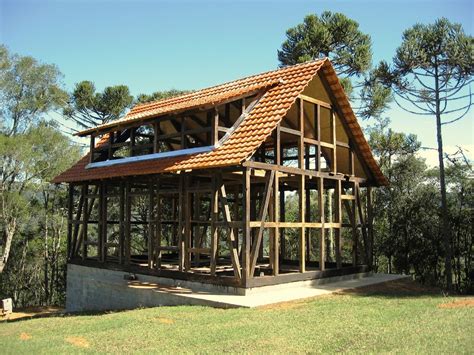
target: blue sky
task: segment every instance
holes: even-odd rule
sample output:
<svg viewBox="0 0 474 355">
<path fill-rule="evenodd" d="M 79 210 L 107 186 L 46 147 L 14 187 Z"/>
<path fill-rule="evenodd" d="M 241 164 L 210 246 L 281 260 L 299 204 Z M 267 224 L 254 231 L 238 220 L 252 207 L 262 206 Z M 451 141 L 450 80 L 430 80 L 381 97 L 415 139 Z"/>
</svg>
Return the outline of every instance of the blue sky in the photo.
<svg viewBox="0 0 474 355">
<path fill-rule="evenodd" d="M 8 46 L 12 52 L 32 56 L 43 62 L 57 64 L 64 75 L 64 85 L 69 89 L 80 80 L 92 80 L 98 89 L 117 84 L 127 84 L 134 95 L 173 88 L 182 89 L 197 89 L 276 68 L 278 64 L 276 52 L 285 38 L 286 29 L 300 23 L 306 14 L 326 11 L 341 12 L 359 22 L 361 30 L 372 36 L 374 62 L 384 59 L 390 60 L 401 41 L 402 32 L 417 22 L 430 23 L 443 15 L 453 22 L 461 23 L 467 33 L 473 35 L 473 1 L 447 1 L 407 0 L 285 1 L 267 0 L 253 1 L 221 0 L 193 1 L 101 0 L 50 1 L 0 0 L 0 41 Z M 413 116 L 394 108 L 385 114 L 392 118 L 393 128 L 406 132 L 416 133 L 425 146 L 435 146 L 434 120 Z M 473 113 L 469 117 L 444 129 L 446 146 L 461 144 L 474 151 Z"/>
</svg>

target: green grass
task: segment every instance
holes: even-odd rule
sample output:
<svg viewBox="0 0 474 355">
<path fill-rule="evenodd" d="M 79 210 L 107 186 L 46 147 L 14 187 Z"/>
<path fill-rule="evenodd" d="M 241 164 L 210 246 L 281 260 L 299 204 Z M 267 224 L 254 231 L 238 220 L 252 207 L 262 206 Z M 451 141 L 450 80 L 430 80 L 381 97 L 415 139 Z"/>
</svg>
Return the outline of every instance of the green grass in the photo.
<svg viewBox="0 0 474 355">
<path fill-rule="evenodd" d="M 386 284 L 361 290 L 257 309 L 234 309 L 226 310 L 192 306 L 164 307 L 112 313 L 44 318 L 0 323 L 0 353 L 10 353 L 133 352 L 147 353 L 152 352 L 178 353 L 187 352 L 252 352 L 267 353 L 322 352 L 326 353 L 341 352 L 377 353 L 384 352 L 421 353 L 472 353 L 474 346 L 474 315 L 473 298 L 445 297 L 438 291 L 425 289 L 406 281 Z M 458 307 L 443 308 L 439 305 L 458 301 Z"/>
</svg>

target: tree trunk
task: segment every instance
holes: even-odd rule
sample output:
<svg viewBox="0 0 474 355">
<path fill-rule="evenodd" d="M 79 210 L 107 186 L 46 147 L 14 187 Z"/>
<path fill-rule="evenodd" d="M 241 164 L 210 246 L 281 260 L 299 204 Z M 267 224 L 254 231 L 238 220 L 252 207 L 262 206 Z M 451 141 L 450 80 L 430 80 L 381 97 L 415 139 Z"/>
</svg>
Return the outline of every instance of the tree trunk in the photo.
<svg viewBox="0 0 474 355">
<path fill-rule="evenodd" d="M 445 175 L 444 158 L 442 134 L 442 130 L 440 106 L 439 84 L 438 69 L 436 65 L 435 70 L 435 83 L 436 105 L 436 117 L 437 139 L 438 149 L 439 173 L 441 197 L 441 214 L 442 232 L 445 250 L 445 264 L 446 286 L 447 290 L 452 289 L 452 280 L 451 243 L 447 203 L 446 188 Z"/>
<path fill-rule="evenodd" d="M 11 245 L 16 229 L 16 218 L 12 218 L 6 225 L 5 228 L 5 232 L 6 238 L 5 243 L 0 261 L 0 273 L 2 273 L 6 265 L 10 253 Z"/>
</svg>

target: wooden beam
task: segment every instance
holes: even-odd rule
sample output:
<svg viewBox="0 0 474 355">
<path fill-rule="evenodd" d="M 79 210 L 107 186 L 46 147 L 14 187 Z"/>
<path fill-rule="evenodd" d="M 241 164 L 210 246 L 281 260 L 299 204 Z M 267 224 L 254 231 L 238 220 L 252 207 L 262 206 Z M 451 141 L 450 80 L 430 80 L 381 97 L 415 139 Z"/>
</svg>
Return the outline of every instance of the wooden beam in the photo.
<svg viewBox="0 0 474 355">
<path fill-rule="evenodd" d="M 88 227 L 88 200 L 85 196 L 84 199 L 83 218 L 82 239 L 83 253 L 82 258 L 84 261 L 87 257 L 87 243 L 88 237 L 87 239 Z M 82 193 L 84 197 L 87 193 L 88 187 L 87 183 L 82 186 Z"/>
<path fill-rule="evenodd" d="M 238 252 L 236 245 L 236 239 L 233 228 L 230 225 L 228 228 L 229 230 L 227 234 L 230 254 L 235 276 L 237 279 L 241 279 L 241 273 Z M 226 191 L 225 186 L 221 178 L 219 182 L 221 208 L 226 222 L 230 222 L 232 221 L 230 213 L 230 209 L 228 204 Z"/>
<path fill-rule="evenodd" d="M 335 216 L 335 222 L 341 224 L 342 224 L 342 203 L 341 196 L 342 192 L 341 181 L 336 181 L 335 194 L 336 207 Z M 336 255 L 336 263 L 338 269 L 342 268 L 342 253 L 341 228 L 336 228 L 335 231 Z"/>
<path fill-rule="evenodd" d="M 162 265 L 162 252 L 161 248 L 162 240 L 162 227 L 161 223 L 162 217 L 162 212 L 161 197 L 160 193 L 161 185 L 160 187 L 161 180 L 157 178 L 156 201 L 156 208 L 157 212 L 156 217 L 156 233 L 155 256 L 155 265 L 157 269 L 160 269 Z"/>
<path fill-rule="evenodd" d="M 297 97 L 303 100 L 326 108 L 331 109 L 331 105 L 330 104 L 325 102 L 306 95 L 301 94 Z"/>
<path fill-rule="evenodd" d="M 271 171 L 266 173 L 265 193 L 263 199 L 263 203 L 260 207 L 259 216 L 258 220 L 262 222 L 258 232 L 257 237 L 252 246 L 251 256 L 250 275 L 253 276 L 256 265 L 258 255 L 258 251 L 260 247 L 262 240 L 264 228 L 264 223 L 266 219 L 268 212 L 268 208 L 270 200 L 272 193 L 272 188 L 274 181 L 275 171 Z"/>
<path fill-rule="evenodd" d="M 324 179 L 320 177 L 319 181 L 318 192 L 318 204 L 320 217 L 320 221 L 322 225 L 320 236 L 320 241 L 319 260 L 320 270 L 323 271 L 325 270 L 325 258 L 326 254 L 325 235 L 325 210 L 324 187 Z"/>
<path fill-rule="evenodd" d="M 371 186 L 367 187 L 367 217 L 368 231 L 370 244 L 369 249 L 370 253 L 369 254 L 369 258 L 368 265 L 372 271 L 373 264 L 373 260 L 374 250 L 373 251 L 374 241 L 373 220 L 374 218 L 372 201 L 373 197 L 373 191 Z"/>
<path fill-rule="evenodd" d="M 251 187 L 251 182 L 250 178 L 251 174 L 251 168 L 245 168 L 243 172 L 243 178 L 242 203 L 243 214 L 242 212 L 243 221 L 242 222 L 244 227 L 243 230 L 242 263 L 243 268 L 242 277 L 242 286 L 246 287 L 248 282 L 252 275 L 250 273 L 250 255 L 251 239 L 250 216 L 250 209 L 251 203 L 250 199 Z"/>
<path fill-rule="evenodd" d="M 68 213 L 67 234 L 67 258 L 68 260 L 72 257 L 71 253 L 73 249 L 72 248 L 72 235 L 73 227 L 72 220 L 73 216 L 74 198 L 74 186 L 73 184 L 69 184 L 68 189 Z"/>
<path fill-rule="evenodd" d="M 211 275 L 214 276 L 216 275 L 217 254 L 218 246 L 218 229 L 216 223 L 218 220 L 218 206 L 219 202 L 218 199 L 218 195 L 217 180 L 215 175 L 213 175 L 212 178 L 211 206 L 210 204 L 211 216 L 211 242 L 210 263 Z"/>
</svg>

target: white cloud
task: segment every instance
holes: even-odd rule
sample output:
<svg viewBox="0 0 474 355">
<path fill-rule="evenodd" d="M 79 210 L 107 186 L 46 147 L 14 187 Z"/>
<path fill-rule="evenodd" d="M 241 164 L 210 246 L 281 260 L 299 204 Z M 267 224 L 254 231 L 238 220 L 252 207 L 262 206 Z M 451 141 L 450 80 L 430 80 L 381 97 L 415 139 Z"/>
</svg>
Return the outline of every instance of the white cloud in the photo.
<svg viewBox="0 0 474 355">
<path fill-rule="evenodd" d="M 459 148 L 462 148 L 464 153 L 468 159 L 472 162 L 474 161 L 474 144 L 460 144 L 459 146 L 449 145 L 444 147 L 444 152 L 447 154 L 453 154 L 458 152 Z M 438 166 L 438 151 L 430 149 L 424 149 L 419 152 L 418 155 L 423 158 L 426 159 L 426 163 L 430 168 Z"/>
</svg>

